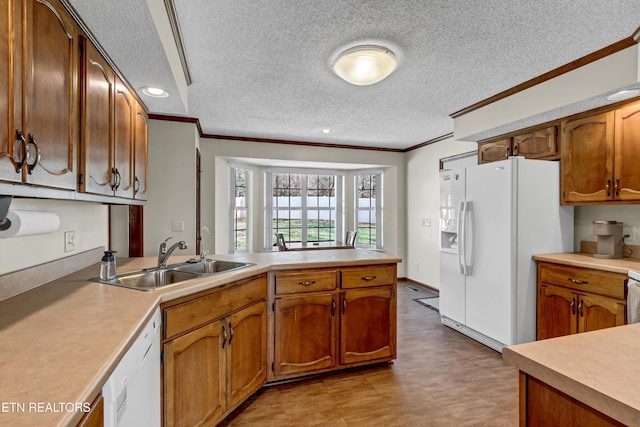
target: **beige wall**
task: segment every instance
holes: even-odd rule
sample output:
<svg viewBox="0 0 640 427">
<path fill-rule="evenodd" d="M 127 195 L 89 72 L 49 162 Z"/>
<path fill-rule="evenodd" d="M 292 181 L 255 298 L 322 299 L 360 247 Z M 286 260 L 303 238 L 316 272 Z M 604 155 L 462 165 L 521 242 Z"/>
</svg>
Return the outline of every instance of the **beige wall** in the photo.
<svg viewBox="0 0 640 427">
<path fill-rule="evenodd" d="M 168 237 L 173 237 L 172 243 L 183 240 L 190 244 L 188 249 L 176 252 L 182 255 L 195 254 L 196 233 L 195 212 L 195 163 L 197 140 L 197 130 L 194 124 L 153 120 L 149 121 L 148 147 L 149 157 L 148 177 L 149 181 L 148 201 L 144 207 L 144 256 L 157 256 L 158 248 L 161 242 Z M 172 232 L 172 221 L 184 221 L 184 232 Z"/>
<path fill-rule="evenodd" d="M 207 225 L 212 231 L 211 239 L 204 239 L 203 244 L 214 248 L 215 253 L 227 253 L 229 236 L 229 181 L 228 158 L 253 158 L 295 161 L 341 163 L 372 165 L 384 165 L 383 216 L 383 239 L 385 252 L 405 258 L 405 219 L 406 193 L 405 154 L 370 150 L 344 149 L 335 149 L 320 147 L 207 139 L 203 138 L 200 142 L 202 157 L 202 225 Z M 259 167 L 254 175 L 257 185 L 254 185 L 253 200 L 257 208 L 253 220 L 254 230 L 258 230 L 261 236 L 256 236 L 254 250 L 260 250 L 264 240 L 262 236 L 264 196 L 261 190 L 261 171 Z M 398 271 L 399 276 L 404 276 L 404 264 L 400 264 Z"/>
<path fill-rule="evenodd" d="M 48 234 L 0 239 L 0 275 L 38 265 L 47 262 L 63 258 L 101 246 L 107 247 L 108 241 L 108 206 L 97 203 L 40 199 L 14 199 L 11 204 L 11 210 L 42 210 L 56 213 L 60 218 L 60 227 L 56 232 Z M 69 252 L 64 252 L 64 231 L 76 231 L 77 250 Z M 96 259 L 97 263 L 101 259 Z"/>
<path fill-rule="evenodd" d="M 407 206 L 407 236 L 406 277 L 438 289 L 440 285 L 439 262 L 439 191 L 439 160 L 445 157 L 476 150 L 478 145 L 473 142 L 455 141 L 451 138 L 408 152 L 406 156 L 407 180 L 406 194 Z M 422 225 L 422 219 L 430 219 L 431 223 L 430 227 Z"/>
</svg>

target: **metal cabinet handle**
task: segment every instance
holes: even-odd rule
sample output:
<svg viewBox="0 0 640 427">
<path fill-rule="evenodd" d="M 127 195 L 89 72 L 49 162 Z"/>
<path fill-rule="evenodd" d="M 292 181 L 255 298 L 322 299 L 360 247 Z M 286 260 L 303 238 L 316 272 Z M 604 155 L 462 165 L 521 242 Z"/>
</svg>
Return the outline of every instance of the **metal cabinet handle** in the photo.
<svg viewBox="0 0 640 427">
<path fill-rule="evenodd" d="M 580 300 L 580 302 L 578 306 L 579 315 L 582 317 L 584 316 L 583 311 L 583 300 Z"/>
<path fill-rule="evenodd" d="M 26 161 L 27 157 L 28 150 L 28 146 L 22 133 L 21 129 L 16 129 L 16 141 L 20 141 L 20 155 L 21 157 L 19 162 L 15 162 L 15 167 L 16 173 L 20 173 Z"/>
<path fill-rule="evenodd" d="M 332 299 L 332 304 L 331 313 L 332 317 L 336 315 L 335 314 L 336 304 L 334 299 Z"/>
<path fill-rule="evenodd" d="M 514 144 L 513 149 L 513 156 L 517 156 L 518 149 L 518 145 L 516 144 Z"/>
<path fill-rule="evenodd" d="M 366 276 L 361 278 L 361 280 L 368 281 L 370 281 L 376 279 L 377 276 L 373 275 L 375 276 Z"/>
<path fill-rule="evenodd" d="M 505 153 L 505 159 L 507 159 L 508 158 L 510 153 L 509 152 L 509 148 L 507 145 Z"/>
<path fill-rule="evenodd" d="M 121 175 L 117 168 L 115 168 L 116 179 L 116 181 L 117 179 L 115 188 L 116 190 L 120 187 L 121 181 Z"/>
<path fill-rule="evenodd" d="M 620 180 L 616 178 L 614 186 L 615 195 L 618 196 L 619 196 L 619 192 Z"/>
<path fill-rule="evenodd" d="M 35 150 L 35 158 L 32 164 L 27 163 L 28 169 L 28 174 L 32 174 L 34 170 L 39 163 L 41 159 L 41 152 L 34 138 L 32 133 L 29 133 L 28 136 L 29 141 L 28 144 L 30 144 L 34 146 Z M 26 150 L 29 151 L 31 150 Z"/>
<path fill-rule="evenodd" d="M 575 298 L 572 298 L 571 303 L 571 311 L 572 315 L 575 315 L 576 314 L 575 305 Z"/>
<path fill-rule="evenodd" d="M 223 337 L 222 348 L 224 349 L 227 342 L 228 335 L 226 329 L 224 325 L 222 325 L 222 331 Z"/>
<path fill-rule="evenodd" d="M 231 323 L 229 323 L 229 327 L 230 335 L 228 342 L 229 347 L 232 343 L 232 342 L 234 335 L 234 331 L 233 327 Z"/>
<path fill-rule="evenodd" d="M 569 277 L 568 280 L 573 283 L 576 284 L 586 284 L 590 283 L 588 281 L 580 280 Z"/>
<path fill-rule="evenodd" d="M 346 298 L 343 298 L 342 301 L 342 314 L 345 315 L 346 313 L 347 303 Z"/>
<path fill-rule="evenodd" d="M 134 194 L 137 194 L 139 192 L 140 188 L 140 181 L 136 175 L 135 179 L 134 188 Z"/>
<path fill-rule="evenodd" d="M 298 282 L 299 285 L 304 286 L 310 286 L 316 283 L 315 279 L 314 281 L 304 281 Z"/>
<path fill-rule="evenodd" d="M 610 190 L 611 180 L 607 180 L 607 182 L 605 186 L 605 188 L 607 196 L 610 196 Z"/>
</svg>

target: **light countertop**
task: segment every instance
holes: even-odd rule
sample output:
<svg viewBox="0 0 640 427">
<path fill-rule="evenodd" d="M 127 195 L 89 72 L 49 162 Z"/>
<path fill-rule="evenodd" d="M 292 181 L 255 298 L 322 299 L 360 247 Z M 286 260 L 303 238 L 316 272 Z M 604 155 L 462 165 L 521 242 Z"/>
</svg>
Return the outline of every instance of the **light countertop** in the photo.
<svg viewBox="0 0 640 427">
<path fill-rule="evenodd" d="M 341 249 L 320 251 L 279 252 L 237 255 L 210 255 L 214 259 L 248 261 L 257 265 L 244 269 L 193 280 L 183 284 L 148 292 L 101 284 L 88 280 L 98 275 L 99 263 L 24 293 L 0 302 L 0 337 L 2 362 L 0 366 L 0 425 L 23 426 L 75 425 L 82 416 L 82 412 L 67 412 L 60 409 L 66 403 L 91 403 L 133 340 L 160 303 L 272 270 L 363 265 L 401 262 L 400 258 L 380 252 L 356 249 Z M 155 266 L 156 258 L 118 259 L 118 273 Z M 169 263 L 185 261 L 189 257 L 174 256 Z"/>
<path fill-rule="evenodd" d="M 539 254 L 533 255 L 533 259 L 537 261 L 543 261 L 579 267 L 588 268 L 618 273 L 627 274 L 629 270 L 640 270 L 640 259 L 634 258 L 608 259 L 603 259 L 595 258 L 592 254 L 584 253 L 557 253 L 555 254 Z"/>
<path fill-rule="evenodd" d="M 511 346 L 503 349 L 503 358 L 507 363 L 603 413 L 629 426 L 640 426 L 640 394 L 637 389 L 640 382 L 639 358 L 640 350 L 640 324 L 633 324 Z"/>
</svg>

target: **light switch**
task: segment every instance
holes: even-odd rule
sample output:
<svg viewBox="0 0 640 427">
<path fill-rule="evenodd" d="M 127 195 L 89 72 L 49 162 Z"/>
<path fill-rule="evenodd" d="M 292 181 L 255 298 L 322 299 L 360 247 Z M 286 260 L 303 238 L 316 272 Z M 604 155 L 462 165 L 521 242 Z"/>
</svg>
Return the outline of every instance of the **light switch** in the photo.
<svg viewBox="0 0 640 427">
<path fill-rule="evenodd" d="M 429 218 L 425 218 L 423 219 L 422 220 L 422 226 L 429 227 L 431 227 L 431 219 Z"/>
<path fill-rule="evenodd" d="M 174 220 L 172 223 L 172 231 L 177 232 L 184 232 L 184 221 Z"/>
</svg>

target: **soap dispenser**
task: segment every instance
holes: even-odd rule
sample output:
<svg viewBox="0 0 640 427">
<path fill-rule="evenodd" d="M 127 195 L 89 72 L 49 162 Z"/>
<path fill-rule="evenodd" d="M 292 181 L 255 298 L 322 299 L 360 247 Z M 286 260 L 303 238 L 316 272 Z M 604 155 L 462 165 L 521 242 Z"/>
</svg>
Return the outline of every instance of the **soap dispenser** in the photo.
<svg viewBox="0 0 640 427">
<path fill-rule="evenodd" d="M 116 259 L 113 254 L 118 251 L 111 251 L 107 250 L 109 251 L 104 251 L 104 255 L 101 261 L 100 274 L 100 280 L 111 280 L 115 278 L 116 274 Z"/>
</svg>

